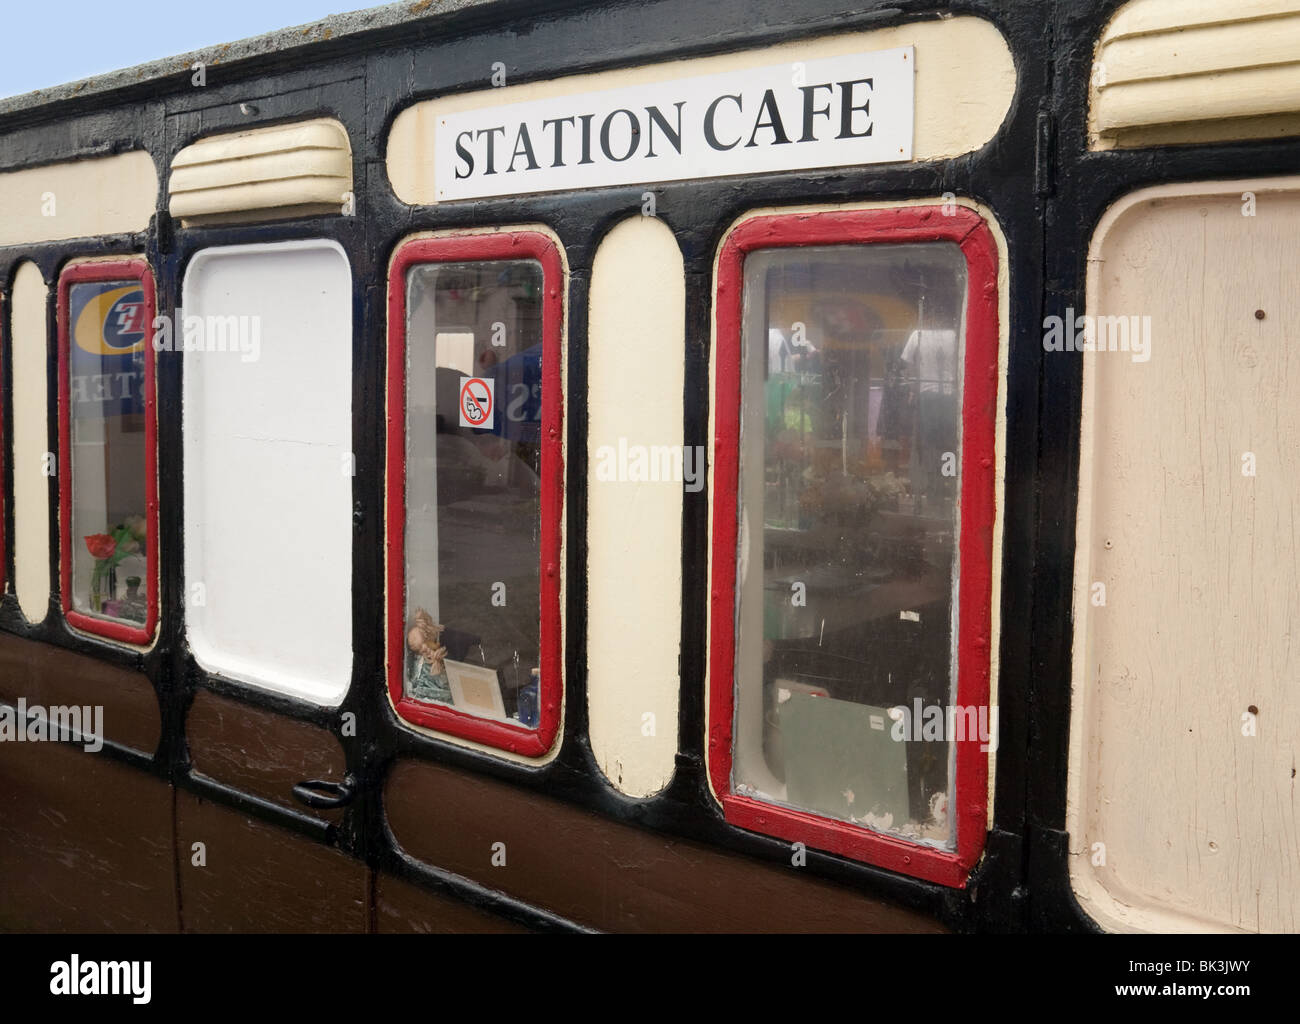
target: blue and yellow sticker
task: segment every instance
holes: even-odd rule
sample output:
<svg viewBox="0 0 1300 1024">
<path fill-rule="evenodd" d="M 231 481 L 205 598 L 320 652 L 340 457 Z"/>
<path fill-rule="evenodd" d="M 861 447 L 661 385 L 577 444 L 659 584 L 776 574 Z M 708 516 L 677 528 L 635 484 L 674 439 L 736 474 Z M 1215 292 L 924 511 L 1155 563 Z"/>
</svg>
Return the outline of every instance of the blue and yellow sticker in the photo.
<svg viewBox="0 0 1300 1024">
<path fill-rule="evenodd" d="M 103 417 L 144 413 L 144 371 L 146 347 L 149 343 L 150 331 L 143 291 L 138 281 L 78 282 L 71 287 L 69 296 L 70 340 L 70 389 L 72 401 L 82 416 L 90 413 L 83 403 L 99 403 Z"/>
</svg>

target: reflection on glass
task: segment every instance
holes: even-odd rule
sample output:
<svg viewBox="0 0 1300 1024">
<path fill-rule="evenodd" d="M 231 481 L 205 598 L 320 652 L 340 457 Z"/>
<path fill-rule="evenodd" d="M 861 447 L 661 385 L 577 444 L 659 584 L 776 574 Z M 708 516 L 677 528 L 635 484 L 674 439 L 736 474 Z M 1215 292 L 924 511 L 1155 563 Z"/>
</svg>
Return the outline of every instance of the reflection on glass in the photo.
<svg viewBox="0 0 1300 1024">
<path fill-rule="evenodd" d="M 429 264 L 413 268 L 408 275 L 406 483 L 406 697 L 428 703 L 449 705 L 459 711 L 536 728 L 538 722 L 541 414 L 542 268 L 535 261 L 494 261 L 470 264 Z"/>
<path fill-rule="evenodd" d="M 148 331 L 144 293 L 138 280 L 73 283 L 69 290 L 69 410 L 72 474 L 71 489 L 72 607 L 81 613 L 141 626 L 147 620 L 147 537 L 146 512 L 145 349 Z"/>
<path fill-rule="evenodd" d="M 948 713 L 954 680 L 955 580 L 962 346 L 967 269 L 959 248 L 947 242 L 772 249 L 749 254 L 745 267 L 736 719 L 733 785 L 737 792 L 946 847 L 952 846 L 949 731 L 922 728 L 922 722 Z"/>
</svg>

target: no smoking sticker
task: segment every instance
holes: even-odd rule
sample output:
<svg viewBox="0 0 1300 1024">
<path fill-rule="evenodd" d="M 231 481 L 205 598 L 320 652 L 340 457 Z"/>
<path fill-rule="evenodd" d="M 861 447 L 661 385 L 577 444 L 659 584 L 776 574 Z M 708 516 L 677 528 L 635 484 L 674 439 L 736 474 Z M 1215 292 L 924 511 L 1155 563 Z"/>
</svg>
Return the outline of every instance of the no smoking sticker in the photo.
<svg viewBox="0 0 1300 1024">
<path fill-rule="evenodd" d="M 460 408 L 459 424 L 463 427 L 490 428 L 493 422 L 494 408 L 494 380 L 475 377 L 462 377 L 459 402 Z"/>
</svg>

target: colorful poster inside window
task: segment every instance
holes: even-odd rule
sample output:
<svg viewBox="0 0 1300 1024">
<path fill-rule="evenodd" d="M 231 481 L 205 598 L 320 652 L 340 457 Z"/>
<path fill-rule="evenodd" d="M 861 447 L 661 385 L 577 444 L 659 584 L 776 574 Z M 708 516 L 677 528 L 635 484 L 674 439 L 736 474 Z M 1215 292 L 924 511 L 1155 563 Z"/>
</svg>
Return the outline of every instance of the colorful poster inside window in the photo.
<svg viewBox="0 0 1300 1024">
<path fill-rule="evenodd" d="M 69 315 L 71 323 L 70 376 L 70 394 L 74 417 L 144 415 L 145 351 L 151 325 L 145 320 L 146 306 L 143 288 L 139 281 L 77 282 L 70 288 Z"/>
<path fill-rule="evenodd" d="M 153 465 L 151 332 L 154 310 L 152 288 L 143 277 L 123 276 L 121 264 L 77 264 L 64 273 L 60 290 L 61 444 L 64 535 L 64 605 L 78 626 L 119 638 L 143 643 L 152 633 L 154 577 L 151 506 Z"/>
</svg>

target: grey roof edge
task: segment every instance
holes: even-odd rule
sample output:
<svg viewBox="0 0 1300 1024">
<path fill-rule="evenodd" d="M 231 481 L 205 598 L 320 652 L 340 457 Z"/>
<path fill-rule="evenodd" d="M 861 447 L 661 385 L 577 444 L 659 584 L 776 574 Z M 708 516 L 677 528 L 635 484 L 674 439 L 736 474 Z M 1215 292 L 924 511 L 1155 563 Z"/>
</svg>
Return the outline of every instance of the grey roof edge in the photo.
<svg viewBox="0 0 1300 1024">
<path fill-rule="evenodd" d="M 217 44 L 184 54 L 160 59 L 61 85 L 0 99 L 0 118 L 17 113 L 30 112 L 68 100 L 99 96 L 190 71 L 195 63 L 201 62 L 210 67 L 228 64 L 324 42 L 414 23 L 425 22 L 468 10 L 500 6 L 517 14 L 518 6 L 505 0 L 407 0 L 337 15 L 226 44 Z M 539 2 L 535 4 L 539 13 L 555 5 Z"/>
</svg>

